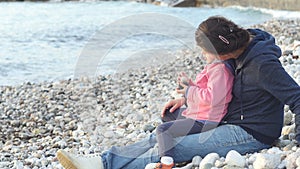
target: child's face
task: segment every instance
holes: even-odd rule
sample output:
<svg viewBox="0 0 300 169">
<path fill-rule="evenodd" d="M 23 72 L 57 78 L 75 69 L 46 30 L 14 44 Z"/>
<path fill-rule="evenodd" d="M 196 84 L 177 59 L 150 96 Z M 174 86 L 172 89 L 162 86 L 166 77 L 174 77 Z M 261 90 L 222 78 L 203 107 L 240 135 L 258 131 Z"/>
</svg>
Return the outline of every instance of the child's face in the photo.
<svg viewBox="0 0 300 169">
<path fill-rule="evenodd" d="M 218 60 L 219 58 L 217 55 L 207 52 L 204 50 L 202 50 L 202 54 L 206 60 L 206 61 L 208 64 L 213 62 L 214 60 Z"/>
</svg>

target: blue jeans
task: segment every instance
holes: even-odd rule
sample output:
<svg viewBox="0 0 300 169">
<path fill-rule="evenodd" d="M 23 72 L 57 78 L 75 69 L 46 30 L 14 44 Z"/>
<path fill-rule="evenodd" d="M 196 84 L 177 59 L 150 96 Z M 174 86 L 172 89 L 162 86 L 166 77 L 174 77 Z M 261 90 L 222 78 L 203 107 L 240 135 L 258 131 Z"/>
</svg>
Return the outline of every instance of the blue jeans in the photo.
<svg viewBox="0 0 300 169">
<path fill-rule="evenodd" d="M 174 144 L 174 156 L 173 156 L 175 163 L 183 162 L 192 160 L 193 157 L 197 155 L 203 157 L 210 153 L 214 152 L 219 154 L 221 156 L 225 157 L 227 153 L 231 150 L 235 150 L 242 154 L 251 153 L 256 152 L 262 149 L 269 148 L 272 146 L 261 143 L 258 141 L 249 134 L 239 126 L 231 125 L 223 125 L 209 131 L 197 134 L 194 134 L 176 138 L 176 144 Z M 148 163 L 152 163 L 157 162 L 160 160 L 158 149 L 156 145 L 156 141 L 155 134 L 151 134 L 150 137 L 134 144 L 128 146 L 120 147 L 113 147 L 109 150 L 102 154 L 103 165 L 105 169 L 143 169 Z"/>
</svg>

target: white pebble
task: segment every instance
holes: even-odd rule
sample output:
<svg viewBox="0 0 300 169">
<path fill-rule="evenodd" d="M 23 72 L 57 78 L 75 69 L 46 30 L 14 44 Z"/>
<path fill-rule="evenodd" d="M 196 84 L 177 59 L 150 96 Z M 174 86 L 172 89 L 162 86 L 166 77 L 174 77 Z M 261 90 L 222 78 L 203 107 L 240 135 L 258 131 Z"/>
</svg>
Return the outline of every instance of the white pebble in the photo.
<svg viewBox="0 0 300 169">
<path fill-rule="evenodd" d="M 226 156 L 225 163 L 226 161 L 227 165 L 231 166 L 244 167 L 246 163 L 245 158 L 240 154 L 236 151 L 234 150 L 232 150 L 228 152 Z"/>
<path fill-rule="evenodd" d="M 256 159 L 253 164 L 254 169 L 273 169 L 275 168 L 280 164 L 281 160 L 281 156 L 277 154 L 263 154 L 259 153 L 258 155 L 257 153 Z"/>
<path fill-rule="evenodd" d="M 286 157 L 287 167 L 286 165 L 287 169 L 292 169 L 297 167 L 296 161 L 300 156 L 300 151 L 296 151 L 298 152 L 294 152 L 290 154 Z"/>
<path fill-rule="evenodd" d="M 277 154 L 281 155 L 283 152 L 277 147 L 272 147 L 272 148 L 267 150 L 267 153 L 272 154 Z"/>
<path fill-rule="evenodd" d="M 293 132 L 294 132 L 295 126 L 295 124 L 293 124 L 289 126 L 284 126 L 282 129 L 282 135 L 288 135 Z"/>
<path fill-rule="evenodd" d="M 115 133 L 112 131 L 107 131 L 104 133 L 104 137 L 109 138 L 110 138 L 114 137 Z"/>
<path fill-rule="evenodd" d="M 216 153 L 211 153 L 207 155 L 206 155 L 200 163 L 200 167 L 199 165 L 200 169 L 201 169 L 205 168 L 205 165 L 210 164 L 212 164 L 214 167 L 214 165 L 217 159 L 218 160 L 220 158 L 218 154 Z"/>
<path fill-rule="evenodd" d="M 297 167 L 300 167 L 300 158 L 299 156 L 296 160 L 296 163 Z"/>
</svg>

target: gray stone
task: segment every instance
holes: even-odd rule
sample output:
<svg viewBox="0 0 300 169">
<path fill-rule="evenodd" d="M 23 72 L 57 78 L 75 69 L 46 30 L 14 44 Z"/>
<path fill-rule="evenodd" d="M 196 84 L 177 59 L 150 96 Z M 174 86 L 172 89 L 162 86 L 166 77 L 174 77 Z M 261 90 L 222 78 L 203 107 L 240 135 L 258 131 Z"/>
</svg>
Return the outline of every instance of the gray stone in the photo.
<svg viewBox="0 0 300 169">
<path fill-rule="evenodd" d="M 143 129 L 146 133 L 147 131 L 152 132 L 155 128 L 155 126 L 151 124 L 147 124 L 145 125 L 144 125 Z"/>
<path fill-rule="evenodd" d="M 193 167 L 199 167 L 200 163 L 202 159 L 200 156 L 194 156 L 192 160 Z"/>
</svg>

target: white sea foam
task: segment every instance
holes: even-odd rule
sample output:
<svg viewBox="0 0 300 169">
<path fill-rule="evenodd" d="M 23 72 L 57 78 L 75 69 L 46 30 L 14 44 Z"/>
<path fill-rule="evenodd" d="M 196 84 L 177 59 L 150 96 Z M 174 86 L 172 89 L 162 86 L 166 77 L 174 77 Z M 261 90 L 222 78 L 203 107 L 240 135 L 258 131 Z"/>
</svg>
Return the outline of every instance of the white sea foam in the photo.
<svg viewBox="0 0 300 169">
<path fill-rule="evenodd" d="M 234 6 L 231 6 L 231 8 L 240 9 L 238 10 L 245 11 L 255 11 L 260 12 L 265 14 L 269 14 L 275 19 L 291 19 L 300 18 L 300 12 L 298 11 L 279 10 L 269 9 L 265 8 L 251 7 Z"/>
</svg>

